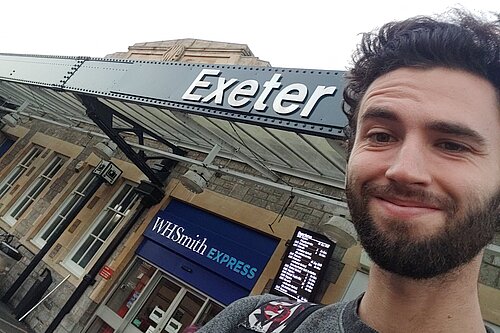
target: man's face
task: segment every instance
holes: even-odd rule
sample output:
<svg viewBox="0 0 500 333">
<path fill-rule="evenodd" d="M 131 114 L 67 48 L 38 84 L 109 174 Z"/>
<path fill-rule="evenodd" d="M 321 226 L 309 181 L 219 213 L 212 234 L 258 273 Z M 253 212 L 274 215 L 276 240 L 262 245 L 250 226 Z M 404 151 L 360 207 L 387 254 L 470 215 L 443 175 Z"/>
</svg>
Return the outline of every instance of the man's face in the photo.
<svg viewBox="0 0 500 333">
<path fill-rule="evenodd" d="M 472 260 L 491 239 L 499 219 L 500 187 L 500 114 L 494 88 L 488 81 L 466 72 L 442 68 L 427 69 L 401 68 L 381 76 L 370 85 L 360 105 L 356 135 L 348 165 L 347 194 L 352 217 L 363 246 L 377 265 L 390 272 L 417 279 L 435 277 Z"/>
</svg>

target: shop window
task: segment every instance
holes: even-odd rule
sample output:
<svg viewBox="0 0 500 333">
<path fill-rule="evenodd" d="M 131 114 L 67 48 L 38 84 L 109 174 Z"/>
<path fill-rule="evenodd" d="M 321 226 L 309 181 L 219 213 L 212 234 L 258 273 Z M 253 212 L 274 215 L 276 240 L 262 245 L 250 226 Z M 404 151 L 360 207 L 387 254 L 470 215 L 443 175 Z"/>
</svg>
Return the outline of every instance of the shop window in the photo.
<svg viewBox="0 0 500 333">
<path fill-rule="evenodd" d="M 76 207 L 85 199 L 85 193 L 89 187 L 98 176 L 91 171 L 89 171 L 82 181 L 78 184 L 68 197 L 64 201 L 39 232 L 32 240 L 33 243 L 40 248 L 42 248 L 50 237 L 56 230 L 58 226 L 64 222 L 66 218 L 72 211 Z"/>
<path fill-rule="evenodd" d="M 123 319 L 125 316 L 135 303 L 143 292 L 144 288 L 150 280 L 157 269 L 150 264 L 140 259 L 137 259 L 121 283 L 119 287 L 114 291 L 112 295 L 106 303 L 106 306 L 116 313 Z"/>
<path fill-rule="evenodd" d="M 36 146 L 31 149 L 21 161 L 11 171 L 0 183 L 0 198 L 2 198 L 13 186 L 16 182 L 26 171 L 30 166 L 35 159 L 39 156 L 42 151 L 41 147 Z"/>
<path fill-rule="evenodd" d="M 211 300 L 209 300 L 205 308 L 204 308 L 202 313 L 201 313 L 196 321 L 196 325 L 199 326 L 203 326 L 213 318 L 220 312 L 223 310 L 223 307 L 220 305 Z"/>
<path fill-rule="evenodd" d="M 204 304 L 204 299 L 201 298 L 189 292 L 186 292 L 179 305 L 175 310 L 173 315 L 167 323 L 161 333 L 168 333 L 178 331 L 182 329 L 186 328 L 191 325 Z"/>
<path fill-rule="evenodd" d="M 10 148 L 15 142 L 15 140 L 9 138 L 5 138 L 5 140 L 2 140 L 4 141 L 0 143 L 0 157 L 4 155 Z"/>
<path fill-rule="evenodd" d="M 69 255 L 64 262 L 64 266 L 76 275 L 81 276 L 90 262 L 108 240 L 110 236 L 118 224 L 123 220 L 139 197 L 135 191 L 133 186 L 129 184 L 124 184 L 116 194 L 109 202 L 107 206 L 97 217 L 94 221 L 86 234 L 82 237 L 82 241 L 77 244 L 74 249 Z"/>
<path fill-rule="evenodd" d="M 116 331 L 99 317 L 95 317 L 95 319 L 87 330 L 86 333 L 112 333 Z"/>
<path fill-rule="evenodd" d="M 27 210 L 40 195 L 43 190 L 44 190 L 64 164 L 66 159 L 60 155 L 55 155 L 41 173 L 31 184 L 7 212 L 3 219 L 10 225 L 14 225 L 22 214 L 26 212 Z"/>
</svg>

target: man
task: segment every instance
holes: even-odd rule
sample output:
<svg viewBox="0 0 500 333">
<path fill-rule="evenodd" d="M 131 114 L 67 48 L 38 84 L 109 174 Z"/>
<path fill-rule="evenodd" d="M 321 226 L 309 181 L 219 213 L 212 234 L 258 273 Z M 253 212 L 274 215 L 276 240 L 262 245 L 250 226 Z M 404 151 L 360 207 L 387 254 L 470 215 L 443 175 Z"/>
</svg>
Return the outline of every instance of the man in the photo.
<svg viewBox="0 0 500 333">
<path fill-rule="evenodd" d="M 347 195 L 353 221 L 362 245 L 374 262 L 367 291 L 355 301 L 330 305 L 314 312 L 297 327 L 296 332 L 492 332 L 483 325 L 479 306 L 477 282 L 483 250 L 499 228 L 500 198 L 500 22 L 489 23 L 457 11 L 451 19 L 443 21 L 420 17 L 385 25 L 377 34 L 365 34 L 359 48 L 344 92 L 345 110 L 350 122 L 347 129 L 349 156 L 347 182 Z M 234 332 L 253 309 L 276 296 L 265 295 L 249 297 L 234 303 L 198 332 Z"/>
</svg>

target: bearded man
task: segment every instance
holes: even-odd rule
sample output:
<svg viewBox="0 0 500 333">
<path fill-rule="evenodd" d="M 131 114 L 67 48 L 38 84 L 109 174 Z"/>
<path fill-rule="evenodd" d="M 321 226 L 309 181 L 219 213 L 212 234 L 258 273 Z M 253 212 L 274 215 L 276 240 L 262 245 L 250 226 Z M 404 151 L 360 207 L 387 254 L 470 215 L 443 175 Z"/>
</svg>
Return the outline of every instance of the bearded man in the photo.
<svg viewBox="0 0 500 333">
<path fill-rule="evenodd" d="M 456 10 L 453 17 L 437 20 L 426 16 L 385 24 L 377 33 L 365 34 L 355 56 L 344 93 L 344 109 L 350 122 L 346 130 L 348 141 L 347 196 L 352 218 L 362 245 L 373 261 L 367 292 L 354 301 L 329 305 L 313 313 L 296 327 L 295 332 L 491 332 L 483 323 L 479 305 L 477 283 L 483 250 L 499 229 L 500 197 L 500 21 L 490 22 Z M 249 297 L 235 302 L 201 329 L 198 333 L 252 332 L 251 328 L 240 325 L 252 310 L 276 296 L 265 295 Z"/>
</svg>

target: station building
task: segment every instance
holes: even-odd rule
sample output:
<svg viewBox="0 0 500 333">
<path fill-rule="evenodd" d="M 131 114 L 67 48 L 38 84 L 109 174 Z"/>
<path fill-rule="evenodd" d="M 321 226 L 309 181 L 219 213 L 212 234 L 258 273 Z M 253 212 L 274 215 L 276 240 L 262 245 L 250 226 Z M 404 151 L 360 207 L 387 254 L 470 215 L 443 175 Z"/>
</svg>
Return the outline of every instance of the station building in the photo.
<svg viewBox="0 0 500 333">
<path fill-rule="evenodd" d="M 10 54 L 0 59 L 0 114 L 4 119 L 0 134 L 0 232 L 7 247 L 19 255 L 0 261 L 0 295 L 20 318 L 33 307 L 33 294 L 43 301 L 22 319 L 38 333 L 180 332 L 191 323 L 203 324 L 234 300 L 252 294 L 260 294 L 271 290 L 297 227 L 330 237 L 336 244 L 316 284 L 312 302 L 330 303 L 356 297 L 366 286 L 370 262 L 356 241 L 345 202 L 344 181 L 346 157 L 340 135 L 324 135 L 255 123 L 258 119 L 227 120 L 223 110 L 205 116 L 193 108 L 184 113 L 165 110 L 182 106 L 175 104 L 149 105 L 147 93 L 140 96 L 128 93 L 126 101 L 117 97 L 125 88 L 98 96 L 103 83 L 91 76 L 86 78 L 74 94 L 35 80 L 56 75 L 36 66 L 43 62 L 45 67 L 75 61 L 76 65 L 69 71 L 96 70 L 83 59 L 41 57 L 27 58 L 38 71 L 31 80 L 26 79 L 21 69 L 10 68 Z M 118 76 L 125 63 L 137 66 L 144 75 L 126 82 L 129 86 L 155 95 L 163 88 L 155 70 L 164 63 L 175 64 L 174 70 L 221 70 L 284 73 L 303 70 L 274 69 L 268 62 L 256 58 L 246 45 L 189 39 L 134 44 L 127 52 L 114 53 L 96 62 L 98 72 Z M 483 319 L 500 327 L 500 239 L 499 235 L 485 252 L 479 283 Z M 110 122 L 108 115 L 86 118 L 80 117 L 97 105 L 118 112 Z M 96 98 L 97 102 L 75 97 L 78 92 Z M 220 84 L 229 86 L 230 78 L 217 77 Z M 216 104 L 218 95 L 200 97 Z M 203 77 L 197 76 L 198 89 L 204 85 Z M 194 87 L 187 96 L 197 96 Z M 233 103 L 241 102 L 243 93 Z M 150 182 L 152 177 L 162 183 Z M 327 74 L 341 76 L 342 72 Z M 67 304 L 73 296 L 74 304 Z"/>
</svg>

